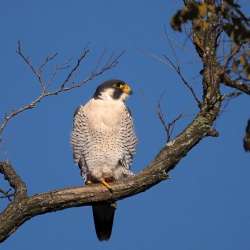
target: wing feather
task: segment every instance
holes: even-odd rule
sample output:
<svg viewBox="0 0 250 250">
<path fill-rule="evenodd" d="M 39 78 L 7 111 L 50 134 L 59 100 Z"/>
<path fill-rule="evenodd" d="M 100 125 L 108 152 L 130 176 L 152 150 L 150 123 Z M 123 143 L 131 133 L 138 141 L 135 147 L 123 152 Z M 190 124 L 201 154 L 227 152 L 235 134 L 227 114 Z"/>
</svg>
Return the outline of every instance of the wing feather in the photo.
<svg viewBox="0 0 250 250">
<path fill-rule="evenodd" d="M 88 142 L 88 138 L 87 133 L 88 133 L 87 128 L 88 130 L 87 123 L 87 117 L 84 111 L 83 106 L 79 106 L 76 110 L 74 114 L 73 124 L 73 128 L 71 136 L 71 143 L 72 145 L 74 162 L 78 165 L 81 171 L 82 178 L 86 178 L 87 167 L 86 164 L 84 157 L 85 155 L 85 151 L 87 147 Z"/>
<path fill-rule="evenodd" d="M 123 145 L 122 145 L 124 152 L 123 160 L 125 164 L 124 164 L 127 169 L 129 169 L 131 164 L 133 160 L 134 155 L 136 151 L 137 138 L 135 132 L 132 116 L 130 111 L 127 107 L 123 112 L 122 116 L 121 127 L 120 131 L 120 135 L 122 139 Z"/>
</svg>

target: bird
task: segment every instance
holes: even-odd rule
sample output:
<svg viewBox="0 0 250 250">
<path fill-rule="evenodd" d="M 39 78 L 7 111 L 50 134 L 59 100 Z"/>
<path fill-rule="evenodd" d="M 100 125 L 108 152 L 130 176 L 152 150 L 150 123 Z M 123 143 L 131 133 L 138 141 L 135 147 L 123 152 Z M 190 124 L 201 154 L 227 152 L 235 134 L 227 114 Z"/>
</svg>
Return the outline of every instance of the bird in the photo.
<svg viewBox="0 0 250 250">
<path fill-rule="evenodd" d="M 110 184 L 115 181 L 134 176 L 134 174 L 130 169 L 136 151 L 137 139 L 135 132 L 134 124 L 130 109 L 126 105 L 126 101 L 132 93 L 132 89 L 130 85 L 124 81 L 117 79 L 112 79 L 104 82 L 97 87 L 92 98 L 85 104 L 78 107 L 74 113 L 73 126 L 71 137 L 71 141 L 74 161 L 80 168 L 80 173 L 84 180 L 85 184 L 100 183 L 112 193 L 112 188 Z M 107 240 L 111 237 L 113 223 L 116 207 L 116 202 L 101 202 L 92 205 L 92 209 L 96 234 L 100 241 Z"/>
<path fill-rule="evenodd" d="M 246 152 L 250 152 L 250 118 L 247 123 L 247 125 L 245 131 L 245 135 L 243 141 L 243 146 Z"/>
</svg>

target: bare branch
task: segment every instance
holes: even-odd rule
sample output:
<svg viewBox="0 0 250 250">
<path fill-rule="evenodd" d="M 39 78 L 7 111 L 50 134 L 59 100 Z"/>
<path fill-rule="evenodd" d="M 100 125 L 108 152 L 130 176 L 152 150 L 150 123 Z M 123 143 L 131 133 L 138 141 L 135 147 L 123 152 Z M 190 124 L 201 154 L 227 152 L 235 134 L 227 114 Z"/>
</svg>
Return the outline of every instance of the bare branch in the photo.
<svg viewBox="0 0 250 250">
<path fill-rule="evenodd" d="M 84 50 L 78 59 L 76 64 L 69 73 L 63 82 L 60 87 L 60 89 L 64 89 L 65 85 L 70 81 L 74 74 L 79 68 L 81 63 L 89 53 L 91 51 L 88 49 L 84 49 Z"/>
<path fill-rule="evenodd" d="M 174 58 L 177 65 L 181 65 L 180 64 L 175 48 L 175 47 L 173 43 L 168 34 L 166 29 L 164 29 L 164 34 L 166 38 L 172 53 Z"/>
<path fill-rule="evenodd" d="M 0 135 L 2 134 L 9 121 L 13 118 L 21 113 L 25 112 L 27 110 L 35 108 L 45 97 L 52 96 L 60 94 L 64 92 L 68 92 L 74 89 L 82 87 L 83 85 L 101 75 L 105 72 L 115 67 L 118 63 L 120 58 L 124 53 L 124 51 L 117 55 L 112 54 L 103 65 L 99 68 L 99 63 L 95 69 L 95 70 L 90 73 L 88 77 L 75 83 L 72 78 L 75 74 L 80 68 L 82 61 L 86 58 L 90 51 L 90 50 L 85 48 L 78 59 L 74 67 L 71 69 L 66 77 L 59 85 L 55 90 L 49 90 L 48 88 L 49 84 L 46 83 L 43 76 L 43 70 L 45 66 L 57 56 L 57 53 L 47 56 L 42 64 L 37 68 L 33 65 L 31 61 L 23 52 L 20 40 L 19 42 L 18 40 L 17 53 L 29 67 L 41 86 L 41 90 L 40 95 L 30 102 L 4 116 L 2 123 L 0 125 Z M 63 67 L 57 66 L 50 79 L 49 83 L 54 79 L 59 70 Z M 68 68 L 68 64 L 66 68 Z"/>
<path fill-rule="evenodd" d="M 151 53 L 149 53 L 150 56 L 160 62 L 166 65 L 171 67 L 178 75 L 181 79 L 183 83 L 188 89 L 191 93 L 197 104 L 200 109 L 201 105 L 201 102 L 197 96 L 194 90 L 190 84 L 188 82 L 183 75 L 181 71 L 180 65 L 176 65 L 168 56 L 164 55 L 163 54 L 163 58 Z"/>
<path fill-rule="evenodd" d="M 17 109 L 6 115 L 5 116 L 2 123 L 1 122 L 0 129 L 0 136 L 10 120 L 19 114 L 27 110 L 35 108 L 38 103 L 45 97 L 45 95 L 44 93 L 40 95 L 30 103 L 23 106 L 18 109 Z"/>
<path fill-rule="evenodd" d="M 165 55 L 164 56 L 164 57 L 166 60 L 176 72 L 178 74 L 182 81 L 184 85 L 188 88 L 196 102 L 199 108 L 201 107 L 201 103 L 194 90 L 192 87 L 184 77 L 181 71 L 180 65 L 175 65 L 170 59 L 170 58 Z"/>
<path fill-rule="evenodd" d="M 44 61 L 39 67 L 38 72 L 42 72 L 44 67 L 51 61 L 55 59 L 58 54 L 59 53 L 54 53 L 52 54 L 47 56 Z"/>
<path fill-rule="evenodd" d="M 215 137 L 219 137 L 219 133 L 216 129 L 212 128 L 207 132 L 207 136 Z"/>
<path fill-rule="evenodd" d="M 226 57 L 225 58 L 225 62 L 223 68 L 223 72 L 225 73 L 228 68 L 229 65 L 233 58 L 237 55 L 240 50 L 242 45 L 236 45 L 232 47 L 231 50 L 230 54 Z"/>
<path fill-rule="evenodd" d="M 14 196 L 14 193 L 10 191 L 12 190 L 10 187 L 10 189 L 6 191 L 0 188 L 0 192 L 2 195 L 1 194 L 0 199 L 5 199 L 6 197 L 9 201 L 13 201 L 12 200 L 11 198 Z"/>
<path fill-rule="evenodd" d="M 17 174 L 10 164 L 6 162 L 0 162 L 0 173 L 4 175 L 5 179 L 9 182 L 10 186 L 15 190 L 14 200 L 19 200 L 27 196 L 27 190 L 26 185 L 22 180 Z"/>
<path fill-rule="evenodd" d="M 28 57 L 24 55 L 21 43 L 19 40 L 17 46 L 17 51 L 16 51 L 17 53 L 23 60 L 28 66 L 31 70 L 32 72 L 35 76 L 40 84 L 42 92 L 46 91 L 45 90 L 45 83 L 41 74 L 41 72 L 35 68 L 35 65 L 34 67 L 31 61 Z"/>
<path fill-rule="evenodd" d="M 184 115 L 180 114 L 174 119 L 171 122 L 167 123 L 162 110 L 161 105 L 161 97 L 158 102 L 157 109 L 157 114 L 160 121 L 164 128 L 166 135 L 166 142 L 169 142 L 171 140 L 172 136 L 175 126 L 176 122 L 182 118 L 183 116 Z"/>
<path fill-rule="evenodd" d="M 250 95 L 250 84 L 248 84 L 238 80 L 232 80 L 228 74 L 221 74 L 221 82 L 225 85 L 241 91 L 249 95 Z"/>
<path fill-rule="evenodd" d="M 62 84 L 60 88 L 57 89 L 57 90 L 46 93 L 45 96 L 50 96 L 57 95 L 63 92 L 67 92 L 72 90 L 78 88 L 82 87 L 83 85 L 101 75 L 105 72 L 115 67 L 118 63 L 120 58 L 124 53 L 124 51 L 122 52 L 116 56 L 112 56 L 111 60 L 110 57 L 107 61 L 101 68 L 91 72 L 88 77 L 78 82 L 72 82 L 68 87 L 64 85 L 62 88 Z M 65 82 L 64 80 L 63 84 Z M 74 71 L 75 73 L 75 70 Z"/>
<path fill-rule="evenodd" d="M 233 92 L 223 95 L 223 100 L 231 100 L 235 98 L 240 96 L 241 94 L 242 96 L 242 92 L 237 91 L 233 91 Z"/>
</svg>

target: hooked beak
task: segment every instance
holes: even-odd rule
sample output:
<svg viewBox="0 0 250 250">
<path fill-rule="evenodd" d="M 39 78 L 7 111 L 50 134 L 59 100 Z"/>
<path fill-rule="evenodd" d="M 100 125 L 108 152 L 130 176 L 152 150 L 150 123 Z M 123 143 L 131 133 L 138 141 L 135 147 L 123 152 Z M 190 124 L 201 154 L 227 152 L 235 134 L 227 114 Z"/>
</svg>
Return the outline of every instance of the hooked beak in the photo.
<svg viewBox="0 0 250 250">
<path fill-rule="evenodd" d="M 128 84 L 124 84 L 126 85 L 123 85 L 121 89 L 122 89 L 123 92 L 129 95 L 132 95 L 133 92 L 131 88 Z"/>
</svg>

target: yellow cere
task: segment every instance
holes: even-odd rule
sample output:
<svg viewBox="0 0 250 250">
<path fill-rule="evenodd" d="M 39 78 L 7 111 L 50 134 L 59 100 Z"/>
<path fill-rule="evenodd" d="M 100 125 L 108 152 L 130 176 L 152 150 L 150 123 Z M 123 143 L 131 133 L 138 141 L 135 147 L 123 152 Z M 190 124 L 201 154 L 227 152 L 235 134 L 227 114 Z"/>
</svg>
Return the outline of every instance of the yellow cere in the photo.
<svg viewBox="0 0 250 250">
<path fill-rule="evenodd" d="M 132 90 L 130 86 L 127 84 L 125 84 L 121 86 L 122 91 L 125 93 L 130 95 L 131 93 L 132 95 Z"/>
</svg>

